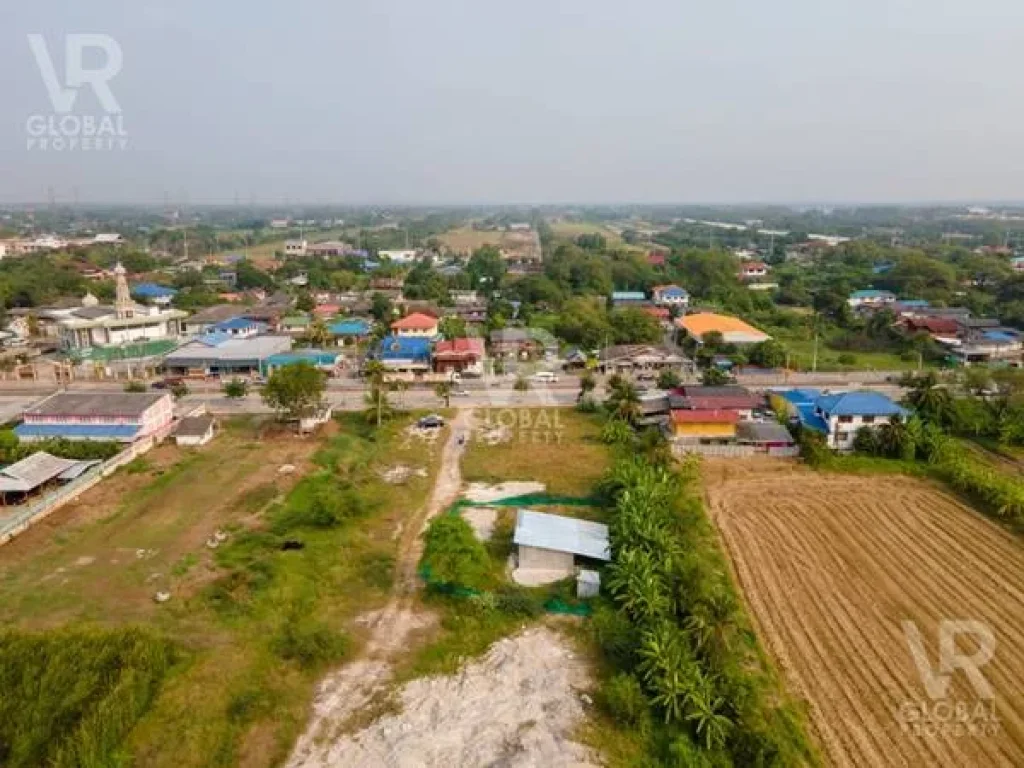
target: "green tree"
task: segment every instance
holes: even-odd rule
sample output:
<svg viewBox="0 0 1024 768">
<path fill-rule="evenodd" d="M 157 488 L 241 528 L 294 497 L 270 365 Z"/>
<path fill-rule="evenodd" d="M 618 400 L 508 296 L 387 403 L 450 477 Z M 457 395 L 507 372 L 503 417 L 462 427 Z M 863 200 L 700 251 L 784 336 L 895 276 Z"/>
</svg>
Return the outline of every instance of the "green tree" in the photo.
<svg viewBox="0 0 1024 768">
<path fill-rule="evenodd" d="M 770 339 L 753 346 L 749 351 L 748 358 L 751 364 L 765 368 L 780 368 L 785 365 L 787 357 L 786 349 L 781 343 L 773 339 Z"/>
<path fill-rule="evenodd" d="M 380 361 L 372 360 L 365 365 L 364 373 L 369 383 L 369 390 L 366 396 L 366 400 L 368 407 L 366 413 L 367 419 L 375 424 L 379 428 L 385 418 L 389 418 L 392 413 L 392 409 L 388 397 L 388 389 L 385 377 L 386 369 Z"/>
<path fill-rule="evenodd" d="M 448 381 L 437 382 L 434 388 L 435 395 L 440 399 L 444 401 L 446 409 L 450 407 L 450 403 L 453 390 L 452 383 Z"/>
<path fill-rule="evenodd" d="M 482 589 L 488 585 L 490 574 L 490 559 L 484 546 L 477 538 L 468 522 L 459 515 L 444 514 L 435 518 L 428 527 L 424 535 L 424 550 L 422 564 L 430 582 L 472 589 Z"/>
<path fill-rule="evenodd" d="M 389 323 L 392 316 L 392 304 L 389 298 L 385 294 L 378 292 L 374 292 L 371 297 L 370 315 L 379 323 Z"/>
<path fill-rule="evenodd" d="M 306 341 L 313 347 L 321 348 L 329 345 L 333 338 L 332 334 L 324 321 L 320 319 L 316 319 L 311 324 L 305 334 Z"/>
<path fill-rule="evenodd" d="M 146 392 L 147 388 L 144 382 L 139 380 L 129 380 L 124 386 L 124 391 L 128 393 L 139 393 Z"/>
<path fill-rule="evenodd" d="M 311 312 L 315 307 L 315 302 L 311 294 L 307 290 L 300 293 L 295 302 L 296 309 L 302 312 Z"/>
<path fill-rule="evenodd" d="M 652 343 L 657 342 L 662 337 L 662 330 L 657 319 L 640 309 L 636 308 L 614 309 L 609 316 L 610 324 L 615 342 L 619 344 L 629 344 Z"/>
<path fill-rule="evenodd" d="M 728 375 L 717 367 L 711 367 L 702 372 L 701 378 L 702 385 L 707 386 L 721 386 L 728 382 Z"/>
<path fill-rule="evenodd" d="M 666 368 L 659 372 L 657 380 L 657 385 L 659 389 L 669 390 L 678 388 L 682 382 L 679 372 L 674 369 Z"/>
<path fill-rule="evenodd" d="M 516 379 L 514 385 L 514 391 L 525 392 L 530 389 L 530 383 L 528 379 L 523 375 L 519 375 Z"/>
<path fill-rule="evenodd" d="M 170 389 L 173 396 L 177 399 L 183 398 L 190 394 L 190 390 L 186 382 L 182 381 L 179 381 L 172 385 Z"/>
<path fill-rule="evenodd" d="M 323 396 L 326 389 L 326 374 L 307 361 L 300 362 L 276 368 L 268 379 L 262 390 L 262 400 L 281 416 L 296 419 L 312 414 L 323 403 Z"/>
<path fill-rule="evenodd" d="M 439 331 L 447 341 L 458 338 L 465 338 L 467 334 L 466 325 L 465 321 L 460 317 L 449 316 L 441 319 L 439 325 Z"/>
<path fill-rule="evenodd" d="M 248 384 L 243 380 L 236 377 L 224 383 L 222 390 L 225 396 L 231 399 L 241 399 L 246 397 L 248 393 Z"/>
<path fill-rule="evenodd" d="M 596 389 L 597 382 L 593 372 L 588 370 L 581 375 L 579 383 L 579 390 L 577 398 L 577 401 L 580 401 L 590 393 Z"/>
</svg>

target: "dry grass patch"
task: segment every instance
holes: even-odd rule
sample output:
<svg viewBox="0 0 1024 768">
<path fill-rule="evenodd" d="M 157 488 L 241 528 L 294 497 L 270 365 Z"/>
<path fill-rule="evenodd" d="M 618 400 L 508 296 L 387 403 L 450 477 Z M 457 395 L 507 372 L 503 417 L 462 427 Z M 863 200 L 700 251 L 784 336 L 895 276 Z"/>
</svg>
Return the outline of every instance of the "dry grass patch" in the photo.
<svg viewBox="0 0 1024 768">
<path fill-rule="evenodd" d="M 600 423 L 596 416 L 564 408 L 507 408 L 503 409 L 477 409 L 478 429 L 464 456 L 462 467 L 464 479 L 468 482 L 536 481 L 544 483 L 548 493 L 581 496 L 590 495 L 600 477 L 610 464 L 609 448 L 599 441 Z M 480 429 L 487 430 L 488 422 L 508 425 L 508 442 L 488 445 L 477 438 Z"/>
</svg>

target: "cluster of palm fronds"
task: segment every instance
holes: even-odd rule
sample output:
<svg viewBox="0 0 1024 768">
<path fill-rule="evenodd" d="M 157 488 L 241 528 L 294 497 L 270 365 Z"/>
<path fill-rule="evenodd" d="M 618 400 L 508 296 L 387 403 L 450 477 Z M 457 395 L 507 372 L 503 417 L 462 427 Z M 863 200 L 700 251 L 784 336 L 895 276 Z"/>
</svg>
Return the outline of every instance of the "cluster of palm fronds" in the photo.
<svg viewBox="0 0 1024 768">
<path fill-rule="evenodd" d="M 687 765 L 793 765 L 814 760 L 794 711 L 782 703 L 776 681 L 765 668 L 698 497 L 689 491 L 691 465 L 676 471 L 635 457 L 616 462 L 602 484 L 602 492 L 615 500 L 610 529 L 613 557 L 606 582 L 617 606 L 616 617 L 596 616 L 595 631 L 610 660 L 623 671 L 613 679 L 616 700 L 633 724 L 649 728 L 662 744 L 665 757 Z M 642 691 L 652 719 L 645 724 L 634 701 L 624 702 L 628 691 Z"/>
</svg>

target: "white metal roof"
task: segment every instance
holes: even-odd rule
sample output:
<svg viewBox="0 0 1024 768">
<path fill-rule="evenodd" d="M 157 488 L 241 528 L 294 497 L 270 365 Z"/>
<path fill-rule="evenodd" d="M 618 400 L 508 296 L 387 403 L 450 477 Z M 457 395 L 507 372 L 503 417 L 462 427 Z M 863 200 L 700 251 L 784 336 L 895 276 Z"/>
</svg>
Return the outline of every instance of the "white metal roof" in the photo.
<svg viewBox="0 0 1024 768">
<path fill-rule="evenodd" d="M 41 451 L 29 456 L 5 468 L 0 471 L 0 492 L 28 492 L 63 473 L 78 463 L 78 461 L 60 458 Z"/>
<path fill-rule="evenodd" d="M 517 514 L 516 528 L 513 540 L 515 544 L 569 553 L 603 561 L 611 561 L 608 530 L 607 526 L 599 523 L 520 509 Z"/>
</svg>

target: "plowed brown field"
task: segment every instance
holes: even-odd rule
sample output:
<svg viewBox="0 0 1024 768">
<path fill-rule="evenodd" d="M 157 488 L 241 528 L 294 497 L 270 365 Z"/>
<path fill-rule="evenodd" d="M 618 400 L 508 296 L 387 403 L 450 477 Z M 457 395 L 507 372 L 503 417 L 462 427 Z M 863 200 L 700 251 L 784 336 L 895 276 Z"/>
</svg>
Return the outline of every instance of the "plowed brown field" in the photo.
<svg viewBox="0 0 1024 768">
<path fill-rule="evenodd" d="M 783 672 L 792 691 L 807 700 L 812 723 L 828 762 L 840 766 L 1024 766 L 1024 544 L 944 492 L 924 482 L 901 476 L 829 475 L 773 460 L 735 462 L 705 461 L 705 477 L 709 508 L 722 537 L 761 638 Z M 981 699 L 965 672 L 954 671 L 945 699 L 930 699 L 914 661 L 902 622 L 915 622 L 932 667 L 938 671 L 939 623 L 944 620 L 970 620 L 984 623 L 996 637 L 994 657 L 979 670 L 994 690 L 994 699 Z M 979 647 L 974 637 L 961 635 L 956 648 L 966 657 Z M 946 707 L 960 704 L 968 716 L 959 720 Z"/>
</svg>

